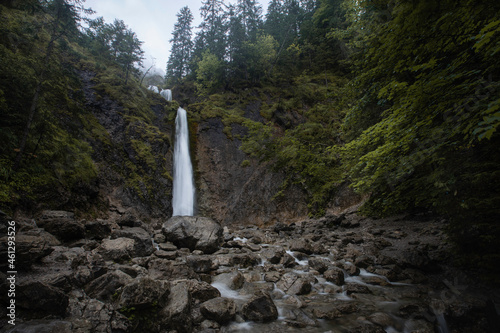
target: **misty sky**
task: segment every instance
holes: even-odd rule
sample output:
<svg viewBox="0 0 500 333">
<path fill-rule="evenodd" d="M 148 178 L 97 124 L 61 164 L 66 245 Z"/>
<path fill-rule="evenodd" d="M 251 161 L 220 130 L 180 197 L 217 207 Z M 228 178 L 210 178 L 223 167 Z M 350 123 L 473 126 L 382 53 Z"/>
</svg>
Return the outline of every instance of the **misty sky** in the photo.
<svg viewBox="0 0 500 333">
<path fill-rule="evenodd" d="M 144 67 L 148 68 L 151 65 L 154 57 L 155 67 L 164 73 L 169 55 L 171 34 L 177 19 L 176 15 L 182 7 L 188 6 L 193 14 L 194 18 L 192 25 L 195 28 L 201 23 L 199 12 L 202 0 L 90 0 L 86 0 L 85 7 L 91 7 L 96 13 L 93 17 L 103 16 L 106 23 L 112 23 L 115 18 L 123 20 L 127 26 L 135 32 L 140 40 L 144 42 L 142 48 L 145 52 Z M 265 13 L 269 0 L 258 0 Z M 225 3 L 235 3 L 235 0 L 231 1 L 226 0 Z M 197 30 L 193 29 L 193 37 Z"/>
</svg>

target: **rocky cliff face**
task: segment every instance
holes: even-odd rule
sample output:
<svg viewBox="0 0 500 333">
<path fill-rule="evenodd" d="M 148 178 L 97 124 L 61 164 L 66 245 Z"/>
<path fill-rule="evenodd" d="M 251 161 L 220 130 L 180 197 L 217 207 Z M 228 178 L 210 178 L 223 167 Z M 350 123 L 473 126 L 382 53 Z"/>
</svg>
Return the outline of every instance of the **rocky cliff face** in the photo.
<svg viewBox="0 0 500 333">
<path fill-rule="evenodd" d="M 307 213 L 307 206 L 304 193 L 299 189 L 294 187 L 286 190 L 283 197 L 272 199 L 279 191 L 285 175 L 271 172 L 269 166 L 265 164 L 258 165 L 257 161 L 253 161 L 247 166 L 243 167 L 241 163 L 249 157 L 239 149 L 241 142 L 234 137 L 244 134 L 245 130 L 241 125 L 232 125 L 233 140 L 229 139 L 223 132 L 224 126 L 219 118 L 211 118 L 199 124 L 196 134 L 195 160 L 197 193 L 199 213 L 213 218 L 225 225 L 238 224 L 244 224 L 263 225 L 284 220 L 293 221 L 305 217 Z"/>
<path fill-rule="evenodd" d="M 104 92 L 96 88 L 95 73 L 83 72 L 80 75 L 86 102 L 86 109 L 90 111 L 93 124 L 92 135 L 88 139 L 94 151 L 93 158 L 99 169 L 98 180 L 99 195 L 104 204 L 108 206 L 111 213 L 115 212 L 119 215 L 129 211 L 135 215 L 146 217 L 163 217 L 171 215 L 172 210 L 171 203 L 172 182 L 171 178 L 172 168 L 172 158 L 171 137 L 173 132 L 171 122 L 166 121 L 167 109 L 167 102 L 162 98 L 151 93 L 143 97 L 150 105 L 148 110 L 130 110 L 111 98 Z"/>
</svg>

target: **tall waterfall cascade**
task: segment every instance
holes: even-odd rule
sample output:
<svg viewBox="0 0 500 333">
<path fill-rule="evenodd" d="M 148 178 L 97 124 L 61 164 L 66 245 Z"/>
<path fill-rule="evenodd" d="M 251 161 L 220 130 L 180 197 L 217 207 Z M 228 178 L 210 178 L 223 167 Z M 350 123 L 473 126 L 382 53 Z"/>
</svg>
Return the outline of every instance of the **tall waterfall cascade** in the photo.
<svg viewBox="0 0 500 333">
<path fill-rule="evenodd" d="M 180 107 L 177 111 L 176 121 L 175 119 L 176 127 L 175 142 L 174 146 L 173 195 L 172 203 L 173 207 L 173 216 L 193 216 L 194 212 L 195 196 L 195 190 L 193 176 L 193 169 L 190 156 L 189 145 L 189 137 L 187 115 L 186 111 Z"/>
</svg>

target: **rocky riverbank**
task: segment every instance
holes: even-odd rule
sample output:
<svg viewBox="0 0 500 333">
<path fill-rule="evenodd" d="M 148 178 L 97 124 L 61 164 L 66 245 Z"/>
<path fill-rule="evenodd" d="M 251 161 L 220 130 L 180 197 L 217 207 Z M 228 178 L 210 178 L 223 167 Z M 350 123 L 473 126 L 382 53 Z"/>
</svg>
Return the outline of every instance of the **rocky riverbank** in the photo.
<svg viewBox="0 0 500 333">
<path fill-rule="evenodd" d="M 147 224 L 127 213 L 114 220 L 80 221 L 69 212 L 45 211 L 38 219 L 17 219 L 16 251 L 18 268 L 16 291 L 16 326 L 7 323 L 7 278 L 0 272 L 2 301 L 1 320 L 2 332 L 297 332 L 496 332 L 498 328 L 498 307 L 500 296 L 498 289 L 484 286 L 472 276 L 451 266 L 453 259 L 443 231 L 444 222 L 420 216 L 376 220 L 360 217 L 354 212 L 291 224 L 279 223 L 264 229 L 248 226 L 223 228 L 211 219 L 199 217 L 179 217 Z M 7 239 L 2 239 L 0 251 L 5 259 Z M 6 272 L 5 260 L 1 272 Z"/>
</svg>

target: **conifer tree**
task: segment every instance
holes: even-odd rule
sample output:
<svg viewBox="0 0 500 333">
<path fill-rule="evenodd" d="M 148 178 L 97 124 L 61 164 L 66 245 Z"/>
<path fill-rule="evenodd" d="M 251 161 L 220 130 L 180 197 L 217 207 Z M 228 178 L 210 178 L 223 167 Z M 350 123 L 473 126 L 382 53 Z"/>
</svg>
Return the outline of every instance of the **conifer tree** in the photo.
<svg viewBox="0 0 500 333">
<path fill-rule="evenodd" d="M 167 80 L 173 79 L 172 80 L 177 81 L 188 74 L 189 74 L 189 69 L 188 64 L 193 47 L 192 34 L 192 29 L 191 24 L 193 20 L 193 16 L 189 8 L 185 5 L 177 15 L 178 20 L 174 27 L 174 31 L 172 33 L 172 39 L 170 39 L 170 43 L 172 44 L 171 53 L 167 63 L 167 68 L 166 73 Z"/>
<path fill-rule="evenodd" d="M 238 14 L 240 20 L 245 32 L 245 38 L 248 40 L 255 40 L 258 30 L 262 24 L 262 17 L 261 19 L 262 11 L 262 7 L 254 0 L 238 0 L 237 6 Z"/>
<path fill-rule="evenodd" d="M 227 18 L 226 7 L 223 0 L 204 0 L 200 9 L 200 14 L 203 20 L 199 27 L 200 30 L 197 36 L 194 54 L 201 59 L 201 55 L 204 50 L 209 49 L 211 53 L 215 55 L 219 60 L 223 60 L 225 56 L 226 44 L 226 36 L 227 26 L 226 22 Z"/>
</svg>

